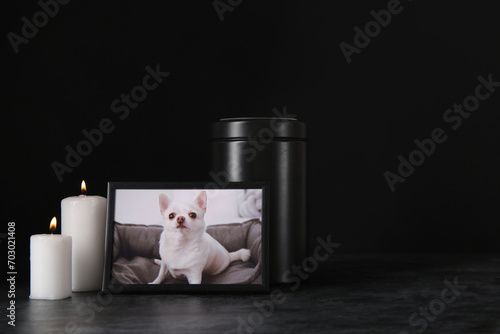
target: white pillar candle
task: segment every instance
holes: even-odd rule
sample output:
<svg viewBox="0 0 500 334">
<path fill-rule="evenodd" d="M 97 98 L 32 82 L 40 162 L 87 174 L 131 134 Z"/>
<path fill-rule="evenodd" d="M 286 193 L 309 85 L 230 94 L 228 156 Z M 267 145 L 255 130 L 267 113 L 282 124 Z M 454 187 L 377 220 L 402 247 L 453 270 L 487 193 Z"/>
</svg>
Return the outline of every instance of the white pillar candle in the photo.
<svg viewBox="0 0 500 334">
<path fill-rule="evenodd" d="M 30 299 L 40 299 L 55 300 L 70 297 L 72 292 L 71 283 L 72 237 L 65 235 L 39 234 L 37 235 L 32 235 L 30 239 Z"/>
<path fill-rule="evenodd" d="M 106 204 L 106 198 L 99 196 L 91 196 L 82 195 L 65 198 L 61 202 L 61 230 L 63 234 L 72 236 L 73 240 L 72 263 L 72 291 L 93 291 L 100 290 L 102 286 L 104 260 L 105 238 Z M 86 191 L 82 181 L 82 191 Z"/>
</svg>

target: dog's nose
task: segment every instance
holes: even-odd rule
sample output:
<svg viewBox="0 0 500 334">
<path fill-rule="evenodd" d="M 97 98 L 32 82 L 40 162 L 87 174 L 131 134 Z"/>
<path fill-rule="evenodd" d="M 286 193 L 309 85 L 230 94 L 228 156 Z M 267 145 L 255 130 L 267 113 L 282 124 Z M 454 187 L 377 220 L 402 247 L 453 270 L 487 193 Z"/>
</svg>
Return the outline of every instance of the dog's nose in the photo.
<svg viewBox="0 0 500 334">
<path fill-rule="evenodd" d="M 185 217 L 182 216 L 178 216 L 177 221 L 179 224 L 183 224 L 185 220 Z"/>
</svg>

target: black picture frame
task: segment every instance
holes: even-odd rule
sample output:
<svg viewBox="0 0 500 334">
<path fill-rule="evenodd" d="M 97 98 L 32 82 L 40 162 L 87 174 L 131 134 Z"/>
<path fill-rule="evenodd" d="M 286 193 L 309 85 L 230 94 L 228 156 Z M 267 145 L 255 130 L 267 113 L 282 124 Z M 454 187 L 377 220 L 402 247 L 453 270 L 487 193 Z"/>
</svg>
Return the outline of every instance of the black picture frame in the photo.
<svg viewBox="0 0 500 334">
<path fill-rule="evenodd" d="M 108 193 L 105 250 L 105 266 L 103 272 L 103 281 L 102 290 L 113 292 L 148 292 L 155 293 L 178 292 L 269 292 L 269 234 L 268 219 L 269 185 L 265 182 L 239 182 L 229 183 L 217 188 L 213 182 L 108 182 Z M 136 251 L 136 248 L 154 248 L 155 241 L 158 237 L 158 224 L 147 225 L 116 222 L 118 213 L 121 217 L 127 217 L 125 211 L 133 210 L 127 204 L 131 202 L 135 206 L 135 193 L 138 200 L 145 201 L 140 194 L 145 193 L 172 192 L 176 194 L 190 191 L 194 193 L 198 191 L 206 191 L 208 199 L 207 215 L 209 213 L 211 201 L 216 201 L 212 198 L 224 194 L 228 199 L 232 193 L 220 193 L 232 191 L 257 194 L 261 193 L 261 214 L 260 219 L 255 218 L 244 222 L 207 226 L 207 232 L 214 231 L 224 236 L 224 241 L 228 234 L 242 235 L 241 231 L 249 226 L 249 230 L 255 238 L 248 263 L 238 260 L 233 262 L 222 272 L 206 279 L 214 279 L 213 283 L 206 283 L 204 275 L 201 284 L 190 284 L 186 281 L 180 280 L 174 280 L 178 283 L 148 284 L 144 278 L 140 279 L 141 271 L 136 275 L 129 275 L 128 267 L 137 270 L 137 266 L 128 265 L 126 261 L 136 261 L 141 260 L 145 268 L 151 268 L 148 257 L 141 258 L 143 250 Z M 231 283 L 231 278 L 239 270 L 232 267 L 233 263 L 249 266 L 255 264 L 250 272 L 254 274 L 260 269 L 260 274 L 255 281 Z M 243 277 L 250 270 L 245 267 L 238 274 Z M 229 282 L 219 283 L 225 279 L 222 275 L 227 272 Z M 160 205 L 157 200 L 158 214 L 160 214 Z M 152 234 L 156 239 L 143 236 Z M 234 245 L 236 239 L 229 243 Z M 151 276 L 151 272 L 146 270 L 147 274 Z M 119 198 L 127 197 L 127 201 Z M 247 243 L 250 237 L 245 237 Z M 260 259 L 255 255 L 260 253 Z M 260 236 L 260 246 L 258 240 Z M 168 279 L 173 280 L 173 276 Z"/>
</svg>

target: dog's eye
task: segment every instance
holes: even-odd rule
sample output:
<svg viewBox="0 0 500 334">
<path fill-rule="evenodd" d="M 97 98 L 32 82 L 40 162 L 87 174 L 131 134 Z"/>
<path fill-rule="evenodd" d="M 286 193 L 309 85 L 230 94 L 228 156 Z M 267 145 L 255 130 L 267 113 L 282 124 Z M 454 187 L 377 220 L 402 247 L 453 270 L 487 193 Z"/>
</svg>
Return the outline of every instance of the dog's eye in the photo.
<svg viewBox="0 0 500 334">
<path fill-rule="evenodd" d="M 175 213 L 170 213 L 169 216 L 170 221 L 171 220 L 175 218 Z"/>
<path fill-rule="evenodd" d="M 190 214 L 189 212 L 189 217 L 193 219 L 195 219 L 197 217 L 196 213 L 192 212 Z"/>
</svg>

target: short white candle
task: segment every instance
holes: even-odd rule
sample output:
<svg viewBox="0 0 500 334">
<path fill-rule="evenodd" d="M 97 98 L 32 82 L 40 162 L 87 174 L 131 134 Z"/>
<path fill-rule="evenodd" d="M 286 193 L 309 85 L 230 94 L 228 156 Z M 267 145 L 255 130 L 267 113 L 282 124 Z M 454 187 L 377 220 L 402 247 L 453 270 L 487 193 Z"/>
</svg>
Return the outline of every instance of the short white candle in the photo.
<svg viewBox="0 0 500 334">
<path fill-rule="evenodd" d="M 73 240 L 72 263 L 72 291 L 93 291 L 100 290 L 102 286 L 104 260 L 105 238 L 106 204 L 106 198 L 99 196 L 91 196 L 81 195 L 66 198 L 61 201 L 61 230 L 63 234 L 72 236 Z M 84 182 L 82 182 L 82 191 L 86 191 Z"/>
<path fill-rule="evenodd" d="M 65 235 L 39 234 L 37 235 L 32 235 L 30 239 L 30 299 L 43 299 L 52 300 L 63 299 L 71 296 L 72 291 L 71 286 L 71 261 L 72 237 Z M 52 223 L 55 224 L 55 218 Z M 55 229 L 55 226 L 50 229 Z"/>
</svg>

